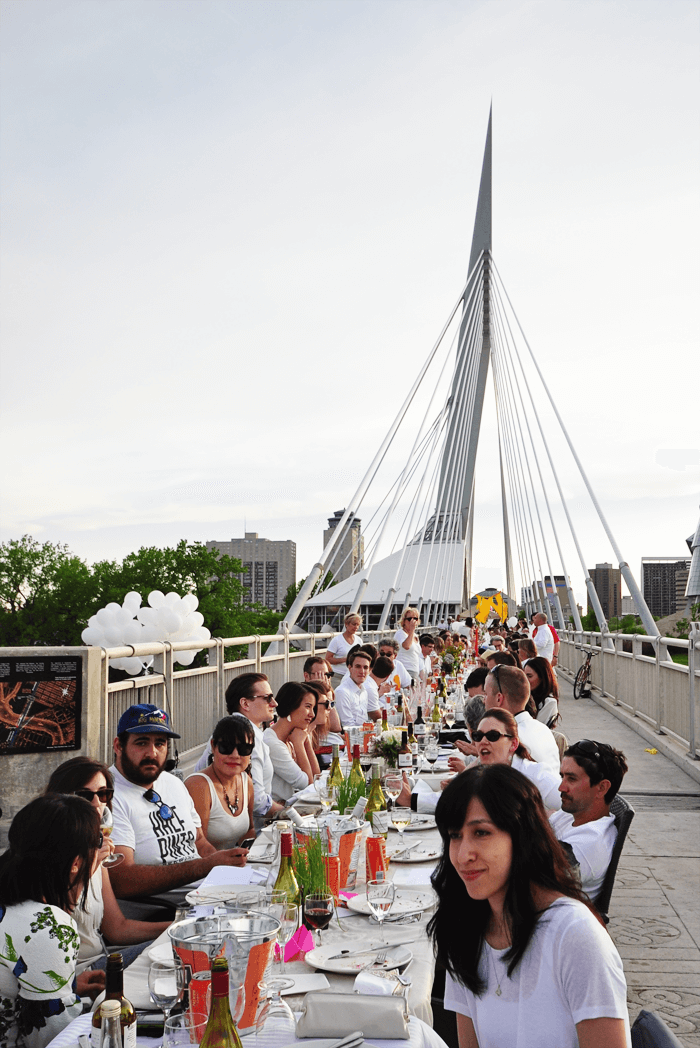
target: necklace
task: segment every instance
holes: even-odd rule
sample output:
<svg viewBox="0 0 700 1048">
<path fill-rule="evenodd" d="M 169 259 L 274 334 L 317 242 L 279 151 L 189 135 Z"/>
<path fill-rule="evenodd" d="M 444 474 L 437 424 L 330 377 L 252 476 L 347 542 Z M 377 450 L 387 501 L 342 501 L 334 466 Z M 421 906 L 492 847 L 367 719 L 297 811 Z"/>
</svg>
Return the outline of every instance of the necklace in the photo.
<svg viewBox="0 0 700 1048">
<path fill-rule="evenodd" d="M 228 793 L 224 784 L 216 771 L 212 765 L 212 769 L 223 790 L 225 802 L 232 816 L 236 817 L 236 812 L 239 805 L 239 799 L 237 781 L 237 776 L 235 777 L 236 781 L 236 791 L 234 797 L 234 805 L 232 806 Z"/>
<path fill-rule="evenodd" d="M 500 997 L 502 994 L 501 984 L 501 980 L 499 980 L 495 960 L 493 957 L 493 948 L 489 948 L 489 955 L 491 959 L 497 984 L 497 987 L 495 991 L 495 995 Z"/>
</svg>

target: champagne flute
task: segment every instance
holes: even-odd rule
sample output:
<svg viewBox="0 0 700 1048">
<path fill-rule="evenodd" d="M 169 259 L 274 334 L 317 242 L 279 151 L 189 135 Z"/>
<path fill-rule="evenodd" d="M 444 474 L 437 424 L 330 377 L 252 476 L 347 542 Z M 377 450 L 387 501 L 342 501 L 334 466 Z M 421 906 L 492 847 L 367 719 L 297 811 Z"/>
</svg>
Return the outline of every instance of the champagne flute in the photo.
<svg viewBox="0 0 700 1048">
<path fill-rule="evenodd" d="M 113 815 L 111 810 L 107 804 L 105 804 L 100 821 L 100 826 L 103 837 L 111 837 L 113 826 Z M 102 864 L 107 870 L 115 867 L 123 862 L 124 856 L 120 853 L 115 853 L 103 860 Z"/>
<path fill-rule="evenodd" d="M 174 959 L 166 961 L 155 961 L 151 963 L 148 979 L 148 984 L 151 996 L 156 1005 L 163 1011 L 164 1022 L 169 1018 L 170 1012 L 180 997 L 185 985 L 185 973 L 181 961 Z"/>
<path fill-rule="evenodd" d="M 321 932 L 328 928 L 334 911 L 334 896 L 328 892 L 312 892 L 306 895 L 304 902 L 304 916 L 306 921 L 317 934 L 317 946 L 322 947 Z"/>
<path fill-rule="evenodd" d="M 380 926 L 381 941 L 385 942 L 382 932 L 382 922 L 389 912 L 393 904 L 395 896 L 395 886 L 392 881 L 383 880 L 367 880 L 366 885 L 366 896 L 369 907 Z"/>
</svg>

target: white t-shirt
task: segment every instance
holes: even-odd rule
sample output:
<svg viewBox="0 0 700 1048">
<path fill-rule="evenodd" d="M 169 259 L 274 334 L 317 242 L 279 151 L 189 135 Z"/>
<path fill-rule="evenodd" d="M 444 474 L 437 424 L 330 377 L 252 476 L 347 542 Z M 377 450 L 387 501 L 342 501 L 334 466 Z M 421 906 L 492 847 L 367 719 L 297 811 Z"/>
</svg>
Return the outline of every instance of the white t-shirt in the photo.
<svg viewBox="0 0 700 1048">
<path fill-rule="evenodd" d="M 388 679 L 392 686 L 392 688 L 395 687 L 394 677 L 398 675 L 400 679 L 399 688 L 409 688 L 411 684 L 411 675 L 407 670 L 402 662 L 397 658 L 394 663 L 394 667 L 390 673 Z"/>
<path fill-rule="evenodd" d="M 541 794 L 545 807 L 552 811 L 558 811 L 561 807 L 561 795 L 559 791 L 559 786 L 561 782 L 561 774 L 552 772 L 547 766 L 534 761 L 528 761 L 514 754 L 511 766 L 522 773 L 537 786 Z"/>
<path fill-rule="evenodd" d="M 91 966 L 96 961 L 105 956 L 107 952 L 100 930 L 104 914 L 103 889 L 103 868 L 101 863 L 91 878 L 84 909 L 82 903 L 75 908 L 72 914 L 77 926 L 80 937 L 80 948 L 75 972 L 80 973 Z"/>
<path fill-rule="evenodd" d="M 548 624 L 544 623 L 537 628 L 533 636 L 533 640 L 538 651 L 538 655 L 545 658 L 549 661 L 553 658 L 554 642 L 553 636 Z"/>
<path fill-rule="evenodd" d="M 189 793 L 182 782 L 176 776 L 162 771 L 152 788 L 161 797 L 161 802 L 147 801 L 143 795 L 147 791 L 144 786 L 131 783 L 112 765 L 110 770 L 114 778 L 115 790 L 113 801 L 114 828 L 112 836 L 115 846 L 121 845 L 133 849 L 135 865 L 175 864 L 201 858 L 194 843 L 201 822 Z M 161 804 L 166 805 L 172 814 L 170 818 L 163 818 Z"/>
<path fill-rule="evenodd" d="M 557 838 L 570 844 L 579 863 L 582 888 L 594 902 L 600 891 L 610 862 L 617 836 L 617 832 L 612 815 L 605 816 L 600 819 L 577 826 L 572 825 L 575 816 L 562 810 L 553 812 L 550 816 L 550 823 Z"/>
<path fill-rule="evenodd" d="M 280 740 L 271 727 L 264 731 L 264 739 L 268 747 L 273 766 L 273 773 L 271 791 L 273 799 L 279 802 L 284 802 L 294 795 L 293 794 L 309 785 L 308 776 L 294 760 L 286 744 Z"/>
<path fill-rule="evenodd" d="M 555 774 L 560 774 L 560 767 L 561 761 L 559 751 L 551 729 L 531 716 L 527 711 L 522 711 L 515 716 L 520 740 L 530 753 L 534 761 L 544 764 Z"/>
<path fill-rule="evenodd" d="M 444 1003 L 446 1009 L 471 1017 L 480 1048 L 578 1048 L 576 1024 L 587 1019 L 616 1018 L 624 1020 L 627 1044 L 631 1045 L 624 973 L 619 955 L 609 935 L 587 908 L 576 900 L 562 898 L 555 901 L 540 918 L 524 956 L 509 979 L 507 973 L 506 950 L 494 950 L 485 942 L 479 963 L 479 973 L 486 983 L 486 991 L 479 998 L 447 974 Z M 495 993 L 500 984 L 501 996 Z"/>
<path fill-rule="evenodd" d="M 362 644 L 362 639 L 356 634 L 352 644 L 349 644 L 341 632 L 332 638 L 327 648 L 328 653 L 345 660 L 350 648 Z M 344 664 L 334 664 L 331 668 L 337 674 L 344 674 Z"/>
<path fill-rule="evenodd" d="M 394 640 L 399 643 L 399 649 L 397 654 L 396 661 L 402 663 L 406 670 L 414 680 L 418 680 L 423 656 L 418 638 L 415 634 L 411 647 L 407 649 L 403 647 L 403 643 L 408 636 L 407 632 L 401 628 L 395 632 Z"/>
<path fill-rule="evenodd" d="M 369 704 L 369 696 L 365 686 L 358 686 L 349 676 L 342 680 L 335 690 L 336 710 L 344 728 L 363 724 L 368 720 Z M 373 703 L 377 703 L 370 708 L 379 709 L 379 701 L 372 698 Z"/>
</svg>

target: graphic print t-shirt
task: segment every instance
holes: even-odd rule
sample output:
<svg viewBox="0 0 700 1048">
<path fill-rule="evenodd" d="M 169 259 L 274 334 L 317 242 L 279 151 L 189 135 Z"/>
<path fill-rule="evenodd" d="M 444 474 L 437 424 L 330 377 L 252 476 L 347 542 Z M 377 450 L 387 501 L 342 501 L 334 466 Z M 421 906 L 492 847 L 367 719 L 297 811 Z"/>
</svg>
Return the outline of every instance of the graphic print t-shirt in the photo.
<svg viewBox="0 0 700 1048">
<path fill-rule="evenodd" d="M 146 865 L 174 864 L 200 858 L 194 842 L 201 822 L 188 791 L 178 778 L 166 772 L 161 773 L 153 788 L 162 800 L 158 803 L 144 799 L 145 787 L 131 783 L 112 765 L 111 770 L 115 783 L 113 806 L 114 827 L 112 838 L 116 847 L 120 845 L 134 849 L 134 863 Z M 165 818 L 164 803 L 172 814 L 170 818 Z"/>
</svg>

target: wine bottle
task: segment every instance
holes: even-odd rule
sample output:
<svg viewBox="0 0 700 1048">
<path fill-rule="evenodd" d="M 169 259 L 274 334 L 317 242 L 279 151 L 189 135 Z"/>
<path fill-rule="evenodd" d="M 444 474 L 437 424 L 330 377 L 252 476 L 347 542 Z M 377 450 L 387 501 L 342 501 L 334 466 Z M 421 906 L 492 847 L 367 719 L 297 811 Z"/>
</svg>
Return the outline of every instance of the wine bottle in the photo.
<svg viewBox="0 0 700 1048">
<path fill-rule="evenodd" d="M 375 827 L 374 817 L 377 812 L 386 812 L 387 808 L 385 796 L 381 787 L 380 768 L 379 762 L 373 762 L 372 767 L 372 777 L 370 790 L 365 811 L 365 816 L 371 824 L 374 833 L 381 832 L 386 837 L 386 832 Z"/>
<path fill-rule="evenodd" d="M 343 783 L 344 779 L 340 765 L 339 754 L 339 745 L 333 744 L 332 760 L 329 772 L 328 781 L 329 789 L 338 787 Z"/>
<path fill-rule="evenodd" d="M 397 715 L 397 720 L 396 725 L 402 727 L 404 723 L 403 697 L 400 691 L 397 698 L 397 705 L 396 709 Z"/>
<path fill-rule="evenodd" d="M 98 1012 L 100 1019 L 100 1042 L 101 1048 L 122 1048 L 122 1034 L 120 1018 L 120 1009 L 119 1002 L 110 1000 L 102 1003 Z"/>
<path fill-rule="evenodd" d="M 113 1001 L 118 1002 L 120 1006 L 120 1019 L 123 1048 L 136 1048 L 136 1039 L 137 1021 L 134 1009 L 130 1001 L 123 995 L 123 961 L 121 953 L 111 953 L 108 958 L 106 968 L 105 992 L 95 1002 L 92 1018 L 91 1039 L 91 1048 L 100 1048 L 102 1026 L 100 1008 L 102 1002 Z"/>
<path fill-rule="evenodd" d="M 383 706 L 381 713 L 381 731 L 384 732 L 388 731 L 388 710 L 386 706 Z"/>
<path fill-rule="evenodd" d="M 408 734 L 406 730 L 402 730 L 402 734 L 401 745 L 398 751 L 397 758 L 398 768 L 402 771 L 404 770 L 409 771 L 412 767 L 412 756 L 410 748 L 408 744 Z"/>
<path fill-rule="evenodd" d="M 420 747 L 421 742 L 425 737 L 426 729 L 421 705 L 418 705 L 416 715 L 413 726 L 414 732 Z"/>
<path fill-rule="evenodd" d="M 292 864 L 292 832 L 282 832 L 281 837 L 281 858 L 279 870 L 274 886 L 274 890 L 283 890 L 287 892 L 288 901 L 298 906 L 300 901 L 298 882 Z"/>
<path fill-rule="evenodd" d="M 418 740 L 414 732 L 414 724 L 408 719 L 407 726 L 407 731 L 408 737 L 407 741 L 412 755 L 412 764 L 413 768 L 416 768 L 418 763 L 419 747 Z"/>
<path fill-rule="evenodd" d="M 436 694 L 434 704 L 431 716 L 431 721 L 434 723 L 441 723 L 442 716 L 441 713 L 439 701 Z"/>
<path fill-rule="evenodd" d="M 360 748 L 359 744 L 354 744 L 352 755 L 353 757 L 352 766 L 348 777 L 348 781 L 351 786 L 360 786 L 365 787 L 366 784 L 364 772 L 362 770 L 360 762 Z"/>
<path fill-rule="evenodd" d="M 200 1048 L 242 1048 L 240 1038 L 231 1014 L 229 1002 L 229 979 L 228 962 L 225 957 L 219 957 L 213 960 L 211 971 L 211 1008 Z"/>
</svg>

